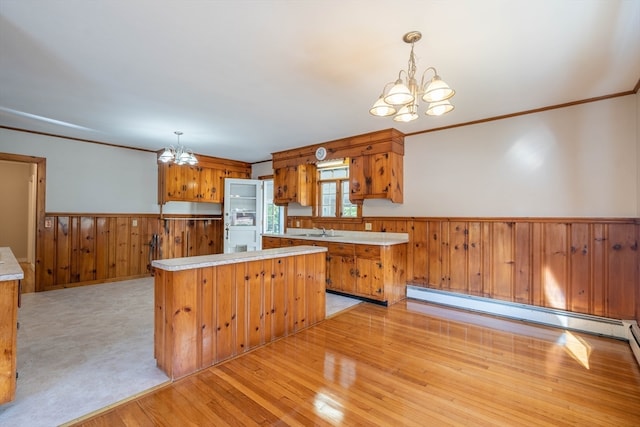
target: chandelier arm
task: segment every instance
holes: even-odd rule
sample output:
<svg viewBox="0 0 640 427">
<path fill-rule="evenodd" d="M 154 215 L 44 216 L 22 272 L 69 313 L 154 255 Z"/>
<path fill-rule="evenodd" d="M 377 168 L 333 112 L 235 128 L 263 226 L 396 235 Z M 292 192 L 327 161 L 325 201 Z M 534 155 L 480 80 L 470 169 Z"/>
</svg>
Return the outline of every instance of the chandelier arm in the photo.
<svg viewBox="0 0 640 427">
<path fill-rule="evenodd" d="M 420 86 L 422 91 L 424 91 L 425 88 L 426 90 L 426 86 L 425 77 L 428 71 L 433 71 L 434 75 L 434 77 L 437 77 L 438 75 L 437 71 L 434 67 L 430 66 L 424 70 L 423 74 L 422 74 Z"/>
</svg>

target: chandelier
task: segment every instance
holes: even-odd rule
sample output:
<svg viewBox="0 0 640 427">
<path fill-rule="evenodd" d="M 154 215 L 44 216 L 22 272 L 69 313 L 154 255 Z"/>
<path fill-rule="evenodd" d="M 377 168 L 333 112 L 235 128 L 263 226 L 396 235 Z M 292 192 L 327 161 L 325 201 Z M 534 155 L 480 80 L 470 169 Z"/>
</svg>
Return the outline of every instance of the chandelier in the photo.
<svg viewBox="0 0 640 427">
<path fill-rule="evenodd" d="M 178 165 L 186 165 L 184 164 L 194 165 L 198 163 L 198 161 L 194 154 L 192 150 L 185 147 L 180 143 L 180 137 L 184 132 L 176 131 L 173 133 L 177 135 L 177 148 L 172 146 L 166 147 L 162 153 L 159 157 L 158 160 L 164 163 L 167 163 L 171 161 Z"/>
<path fill-rule="evenodd" d="M 417 31 L 410 31 L 403 36 L 403 41 L 412 45 L 407 70 L 400 70 L 397 81 L 388 83 L 384 87 L 381 95 L 369 111 L 372 115 L 382 117 L 394 115 L 393 120 L 399 122 L 409 122 L 418 118 L 418 97 L 429 104 L 425 112 L 427 115 L 440 116 L 454 109 L 454 107 L 448 100 L 456 93 L 440 77 L 434 67 L 429 67 L 424 71 L 419 86 L 415 77 L 416 69 L 416 62 L 414 52 L 414 44 L 421 39 L 422 35 Z M 424 81 L 428 71 L 433 71 L 433 76 L 430 80 Z"/>
</svg>

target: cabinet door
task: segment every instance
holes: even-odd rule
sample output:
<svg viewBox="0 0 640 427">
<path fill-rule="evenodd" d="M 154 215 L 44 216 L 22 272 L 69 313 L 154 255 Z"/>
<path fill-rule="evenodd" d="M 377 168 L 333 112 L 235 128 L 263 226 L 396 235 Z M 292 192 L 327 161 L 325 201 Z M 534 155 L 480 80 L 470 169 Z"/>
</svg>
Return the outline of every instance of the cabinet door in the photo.
<svg viewBox="0 0 640 427">
<path fill-rule="evenodd" d="M 289 202 L 293 201 L 292 196 L 295 192 L 295 183 L 294 175 L 296 171 L 295 168 L 289 167 L 284 167 L 274 170 L 274 203 L 278 205 L 288 204 Z"/>
<path fill-rule="evenodd" d="M 184 201 L 193 201 L 195 202 L 200 201 L 200 174 L 201 168 L 194 166 L 183 166 L 184 188 Z"/>
<path fill-rule="evenodd" d="M 349 177 L 350 201 L 353 203 L 362 202 L 366 194 L 366 186 L 365 165 L 368 160 L 368 156 L 359 156 L 350 158 Z"/>
<path fill-rule="evenodd" d="M 383 265 L 379 260 L 363 258 L 356 258 L 356 293 L 360 295 L 379 300 L 384 300 L 383 271 Z"/>
<path fill-rule="evenodd" d="M 170 201 L 183 200 L 185 196 L 184 175 L 184 168 L 176 164 L 171 163 L 166 165 L 166 179 L 165 183 L 166 195 L 166 200 Z"/>
<path fill-rule="evenodd" d="M 208 168 L 201 168 L 200 177 L 200 201 L 205 202 L 218 203 L 222 203 L 223 199 L 223 178 L 225 171 L 220 169 Z"/>
</svg>

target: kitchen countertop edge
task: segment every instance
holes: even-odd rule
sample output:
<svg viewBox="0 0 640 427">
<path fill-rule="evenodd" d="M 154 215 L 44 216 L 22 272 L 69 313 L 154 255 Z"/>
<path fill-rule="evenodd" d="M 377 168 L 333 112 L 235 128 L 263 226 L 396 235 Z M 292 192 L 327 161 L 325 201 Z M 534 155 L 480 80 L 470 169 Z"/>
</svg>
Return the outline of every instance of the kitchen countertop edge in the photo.
<svg viewBox="0 0 640 427">
<path fill-rule="evenodd" d="M 306 246 L 300 246 L 253 251 L 219 254 L 157 260 L 152 261 L 153 267 L 167 271 L 179 271 L 245 262 L 278 258 L 286 256 L 302 255 L 326 252 L 326 248 L 314 246 Z"/>
</svg>

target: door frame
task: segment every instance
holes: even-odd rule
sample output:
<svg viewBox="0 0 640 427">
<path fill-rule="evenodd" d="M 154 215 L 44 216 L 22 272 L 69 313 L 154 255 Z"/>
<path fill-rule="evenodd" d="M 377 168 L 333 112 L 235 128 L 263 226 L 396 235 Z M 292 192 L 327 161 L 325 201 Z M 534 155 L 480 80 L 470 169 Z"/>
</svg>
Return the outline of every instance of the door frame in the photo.
<svg viewBox="0 0 640 427">
<path fill-rule="evenodd" d="M 31 156 L 6 153 L 0 152 L 0 160 L 19 162 L 23 163 L 36 164 L 37 173 L 36 194 L 36 213 L 35 256 L 35 270 L 34 274 L 35 288 L 36 293 L 43 290 L 40 285 L 39 276 L 40 265 L 43 259 L 43 247 L 38 238 L 44 233 L 45 211 L 46 183 L 46 158 Z"/>
</svg>

